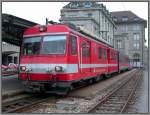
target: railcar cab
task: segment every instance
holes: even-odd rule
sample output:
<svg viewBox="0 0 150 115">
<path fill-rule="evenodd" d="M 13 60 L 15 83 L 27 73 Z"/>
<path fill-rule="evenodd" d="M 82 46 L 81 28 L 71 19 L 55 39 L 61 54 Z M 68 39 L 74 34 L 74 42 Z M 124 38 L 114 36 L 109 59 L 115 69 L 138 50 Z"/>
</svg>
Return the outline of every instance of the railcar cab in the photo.
<svg viewBox="0 0 150 115">
<path fill-rule="evenodd" d="M 78 59 L 77 40 L 77 36 L 70 32 L 70 30 L 67 26 L 63 25 L 55 25 L 39 26 L 40 25 L 29 28 L 25 31 L 21 50 L 20 61 L 20 77 L 23 81 L 27 79 L 27 73 L 29 74 L 28 76 L 30 80 L 40 80 L 44 81 L 53 79 L 51 75 L 59 74 L 56 80 L 64 80 L 62 81 L 68 80 L 72 80 L 70 76 L 65 75 L 65 74 L 74 73 L 78 72 L 78 65 L 77 63 Z M 64 75 L 59 76 L 61 74 L 63 74 Z"/>
</svg>

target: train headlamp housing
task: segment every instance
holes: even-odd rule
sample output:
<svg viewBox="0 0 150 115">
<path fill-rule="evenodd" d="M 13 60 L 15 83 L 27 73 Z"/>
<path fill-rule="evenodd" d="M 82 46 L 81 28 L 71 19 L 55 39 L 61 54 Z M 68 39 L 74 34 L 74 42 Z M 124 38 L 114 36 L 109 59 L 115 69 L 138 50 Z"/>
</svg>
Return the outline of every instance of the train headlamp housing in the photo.
<svg viewBox="0 0 150 115">
<path fill-rule="evenodd" d="M 62 72 L 63 71 L 63 67 L 61 66 L 55 66 L 55 71 L 58 72 Z"/>
<path fill-rule="evenodd" d="M 22 71 L 26 71 L 26 66 L 21 66 L 20 69 Z"/>
<path fill-rule="evenodd" d="M 47 27 L 43 25 L 39 27 L 39 31 L 41 32 L 45 32 L 47 29 Z"/>
</svg>

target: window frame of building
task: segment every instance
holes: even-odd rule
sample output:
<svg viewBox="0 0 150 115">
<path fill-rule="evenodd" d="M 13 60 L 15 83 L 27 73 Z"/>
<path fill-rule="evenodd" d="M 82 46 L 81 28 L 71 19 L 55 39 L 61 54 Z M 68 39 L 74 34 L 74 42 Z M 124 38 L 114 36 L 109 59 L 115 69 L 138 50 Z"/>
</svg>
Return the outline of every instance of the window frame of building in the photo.
<svg viewBox="0 0 150 115">
<path fill-rule="evenodd" d="M 116 44 L 118 49 L 121 49 L 122 47 L 122 40 L 116 40 Z"/>
<path fill-rule="evenodd" d="M 135 31 L 140 30 L 140 26 L 138 24 L 134 24 L 136 25 L 133 25 L 133 30 Z"/>
<path fill-rule="evenodd" d="M 116 23 L 117 20 L 116 16 L 115 18 L 114 16 L 113 19 Z"/>
<path fill-rule="evenodd" d="M 138 17 L 134 17 L 134 21 L 138 21 L 140 19 Z"/>
<path fill-rule="evenodd" d="M 70 7 L 72 8 L 76 8 L 80 5 L 79 4 L 76 0 L 76 2 L 70 4 Z"/>
<path fill-rule="evenodd" d="M 128 30 L 128 26 L 127 25 L 123 25 L 122 27 L 122 31 L 127 32 Z"/>
<path fill-rule="evenodd" d="M 138 50 L 140 47 L 140 46 L 139 42 L 134 42 L 133 44 L 133 48 Z"/>
<path fill-rule="evenodd" d="M 122 19 L 123 22 L 128 21 L 128 17 L 127 16 L 123 16 Z"/>
<path fill-rule="evenodd" d="M 88 8 L 92 6 L 92 3 L 89 1 L 85 1 L 87 2 L 83 2 L 83 6 L 86 8 Z"/>
<path fill-rule="evenodd" d="M 14 56 L 14 63 L 17 64 L 18 62 L 18 57 L 16 56 Z"/>
<path fill-rule="evenodd" d="M 13 63 L 13 56 L 9 56 L 7 57 L 8 61 L 8 65 L 10 63 Z"/>
<path fill-rule="evenodd" d="M 90 12 L 86 14 L 89 16 L 87 17 L 92 17 L 93 14 Z"/>
<path fill-rule="evenodd" d="M 140 34 L 138 33 L 133 33 L 133 40 L 135 41 L 139 41 L 140 39 Z"/>
</svg>

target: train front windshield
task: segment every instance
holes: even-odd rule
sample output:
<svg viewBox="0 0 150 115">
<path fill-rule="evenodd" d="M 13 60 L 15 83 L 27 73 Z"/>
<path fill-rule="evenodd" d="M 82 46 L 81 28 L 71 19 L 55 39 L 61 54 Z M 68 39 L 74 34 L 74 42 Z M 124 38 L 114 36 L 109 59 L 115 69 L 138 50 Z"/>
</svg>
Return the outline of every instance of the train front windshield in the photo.
<svg viewBox="0 0 150 115">
<path fill-rule="evenodd" d="M 66 35 L 50 35 L 50 36 L 34 37 L 29 37 L 24 39 L 23 44 L 23 55 L 30 55 L 45 54 L 65 54 L 66 52 Z"/>
</svg>

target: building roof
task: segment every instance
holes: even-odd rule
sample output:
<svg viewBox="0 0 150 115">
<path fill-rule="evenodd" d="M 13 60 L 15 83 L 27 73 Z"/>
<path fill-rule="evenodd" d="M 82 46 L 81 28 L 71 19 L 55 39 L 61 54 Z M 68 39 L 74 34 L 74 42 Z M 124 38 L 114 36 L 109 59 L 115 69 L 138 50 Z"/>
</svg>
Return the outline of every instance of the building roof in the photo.
<svg viewBox="0 0 150 115">
<path fill-rule="evenodd" d="M 7 14 L 2 14 L 2 41 L 10 43 L 15 45 L 19 45 L 17 46 L 21 45 L 22 38 L 24 30 L 32 26 L 37 25 L 37 23 L 33 22 L 17 17 L 13 15 Z"/>
<path fill-rule="evenodd" d="M 101 10 L 103 13 L 114 26 L 116 27 L 114 22 L 113 19 L 113 18 L 110 12 L 107 10 L 105 5 L 101 4 L 97 3 L 99 2 L 93 1 L 73 1 L 64 6 L 62 10 L 61 9 L 61 13 L 63 11 L 73 11 L 88 10 Z"/>
<path fill-rule="evenodd" d="M 139 22 L 137 23 L 141 22 L 139 23 L 144 23 L 146 27 L 147 21 L 146 20 L 141 18 L 132 12 L 130 11 L 117 11 L 115 12 L 111 12 L 111 14 L 113 17 L 116 24 L 119 23 L 132 23 Z M 123 18 L 126 18 L 128 20 L 123 20 Z"/>
<path fill-rule="evenodd" d="M 96 3 L 98 2 L 94 1 L 73 1 L 63 7 L 64 8 L 69 8 L 73 9 L 78 8 L 85 8 L 98 7 L 101 5 Z"/>
</svg>

